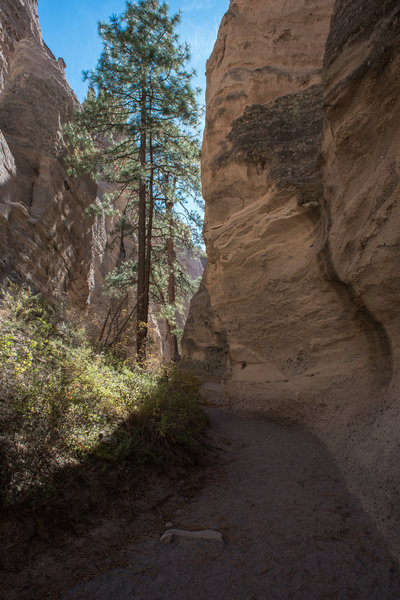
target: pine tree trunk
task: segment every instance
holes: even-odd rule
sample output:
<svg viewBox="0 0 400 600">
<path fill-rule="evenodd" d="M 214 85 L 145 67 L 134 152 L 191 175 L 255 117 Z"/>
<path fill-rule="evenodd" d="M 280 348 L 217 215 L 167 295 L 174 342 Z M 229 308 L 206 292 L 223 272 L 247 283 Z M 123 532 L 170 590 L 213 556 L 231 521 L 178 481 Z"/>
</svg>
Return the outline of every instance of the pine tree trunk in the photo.
<svg viewBox="0 0 400 600">
<path fill-rule="evenodd" d="M 146 348 L 148 325 L 148 284 L 146 287 L 146 182 L 142 179 L 139 183 L 138 206 L 138 262 L 137 285 L 137 313 L 136 336 L 136 360 L 139 365 L 143 365 L 146 358 Z M 142 129 L 140 142 L 139 157 L 141 166 L 144 167 L 146 163 L 146 132 Z M 144 93 L 142 96 L 142 128 L 144 127 L 146 114 L 146 106 L 145 108 L 146 97 Z"/>
<path fill-rule="evenodd" d="M 168 286 L 168 304 L 173 305 L 176 299 L 175 265 L 175 259 L 176 257 L 173 238 L 172 223 L 172 211 L 173 203 L 167 203 L 166 207 L 170 219 L 169 236 L 167 240 L 167 257 L 169 273 Z M 180 358 L 177 335 L 171 331 L 170 325 L 168 322 L 168 334 L 171 356 L 171 360 L 174 362 L 178 362 Z"/>
<path fill-rule="evenodd" d="M 141 182 L 139 189 L 139 208 L 138 231 L 138 268 L 137 291 L 137 314 L 136 337 L 136 344 L 137 362 L 142 365 L 146 358 L 147 323 L 148 313 L 146 298 L 146 191 L 145 184 Z"/>
<path fill-rule="evenodd" d="M 152 144 L 152 135 L 150 132 L 149 139 L 149 158 L 150 166 L 149 191 L 149 195 L 147 225 L 146 250 L 145 280 L 146 292 L 145 296 L 146 298 L 146 310 L 148 315 L 149 308 L 150 278 L 152 259 L 152 247 L 153 225 L 154 203 L 153 189 L 154 181 L 153 149 Z M 150 105 L 150 111 L 151 109 L 151 103 Z"/>
</svg>

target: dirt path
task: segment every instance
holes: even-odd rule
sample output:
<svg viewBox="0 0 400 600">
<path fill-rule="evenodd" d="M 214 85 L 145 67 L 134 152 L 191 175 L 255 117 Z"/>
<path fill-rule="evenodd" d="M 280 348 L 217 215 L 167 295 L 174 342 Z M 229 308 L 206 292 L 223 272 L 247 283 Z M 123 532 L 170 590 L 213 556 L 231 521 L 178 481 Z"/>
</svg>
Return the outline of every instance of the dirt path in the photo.
<svg viewBox="0 0 400 600">
<path fill-rule="evenodd" d="M 195 500 L 168 517 L 174 526 L 186 530 L 214 529 L 222 533 L 223 541 L 193 540 L 177 537 L 169 544 L 161 544 L 158 534 L 125 547 L 120 566 L 99 574 L 89 580 L 78 582 L 60 595 L 65 600 L 322 600 L 327 599 L 400 600 L 400 579 L 399 572 L 374 527 L 346 490 L 328 455 L 316 439 L 301 431 L 286 428 L 257 419 L 236 416 L 212 410 L 212 425 L 223 459 L 216 466 L 214 477 Z"/>
</svg>

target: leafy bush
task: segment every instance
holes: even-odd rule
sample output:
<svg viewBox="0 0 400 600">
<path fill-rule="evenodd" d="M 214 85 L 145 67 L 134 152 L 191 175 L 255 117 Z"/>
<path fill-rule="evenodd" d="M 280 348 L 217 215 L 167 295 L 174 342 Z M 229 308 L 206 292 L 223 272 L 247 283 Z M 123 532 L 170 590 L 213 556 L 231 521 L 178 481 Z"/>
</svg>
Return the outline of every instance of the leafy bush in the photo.
<svg viewBox="0 0 400 600">
<path fill-rule="evenodd" d="M 197 379 L 191 376 L 177 373 L 176 369 L 171 368 L 162 375 L 155 384 L 150 385 L 143 394 L 129 417 L 114 434 L 114 449 L 104 452 L 104 444 L 100 444 L 96 451 L 111 459 L 134 457 L 142 463 L 151 463 L 159 465 L 166 461 L 173 463 L 191 461 L 202 449 L 202 435 L 209 419 L 199 405 L 199 383 Z"/>
<path fill-rule="evenodd" d="M 0 456 L 2 463 L 0 491 L 4 509 L 41 495 L 51 500 L 55 492 L 54 483 L 63 469 L 88 464 L 96 468 L 112 470 L 150 464 L 165 467 L 194 460 L 202 450 L 202 438 L 208 418 L 199 406 L 199 384 L 193 377 L 180 375 L 175 370 L 128 368 L 126 363 L 112 356 L 96 352 L 86 340 L 84 333 L 63 318 L 60 310 L 30 290 L 10 287 L 3 297 L 0 309 Z"/>
</svg>

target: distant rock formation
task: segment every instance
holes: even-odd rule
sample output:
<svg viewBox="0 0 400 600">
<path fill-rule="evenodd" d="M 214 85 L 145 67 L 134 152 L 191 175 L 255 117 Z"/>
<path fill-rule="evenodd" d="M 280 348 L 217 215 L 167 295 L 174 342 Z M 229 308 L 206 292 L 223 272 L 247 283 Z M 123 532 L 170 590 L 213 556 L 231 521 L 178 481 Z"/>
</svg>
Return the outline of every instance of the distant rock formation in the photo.
<svg viewBox="0 0 400 600">
<path fill-rule="evenodd" d="M 400 451 L 397 432 L 400 426 L 399 377 L 400 327 L 398 317 L 400 290 L 400 93 L 400 8 L 397 0 L 288 0 L 232 0 L 207 67 L 207 109 L 203 153 L 203 189 L 206 202 L 205 237 L 209 261 L 198 296 L 193 299 L 183 342 L 183 366 L 198 373 L 206 385 L 221 383 L 222 402 L 235 409 L 260 413 L 278 421 L 309 426 L 326 443 L 345 474 L 350 488 L 360 499 L 398 554 L 400 525 Z"/>
</svg>

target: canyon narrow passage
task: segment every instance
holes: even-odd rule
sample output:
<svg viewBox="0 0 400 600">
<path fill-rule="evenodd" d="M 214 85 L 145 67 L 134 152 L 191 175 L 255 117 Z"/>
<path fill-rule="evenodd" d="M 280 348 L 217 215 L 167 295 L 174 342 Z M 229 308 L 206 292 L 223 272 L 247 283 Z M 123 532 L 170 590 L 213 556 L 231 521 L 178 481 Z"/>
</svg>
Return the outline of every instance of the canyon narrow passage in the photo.
<svg viewBox="0 0 400 600">
<path fill-rule="evenodd" d="M 222 534 L 223 542 L 213 539 L 192 539 L 178 535 L 165 545 L 158 534 L 126 547 L 122 565 L 80 582 L 60 595 L 65 600 L 290 600 L 359 599 L 394 600 L 400 598 L 400 579 L 398 569 L 374 526 L 346 489 L 340 476 L 323 446 L 312 436 L 299 430 L 287 428 L 255 418 L 238 416 L 211 409 L 211 427 L 221 460 L 216 462 L 213 476 L 196 498 L 169 518 L 175 528 L 188 531 L 216 530 Z"/>
</svg>

